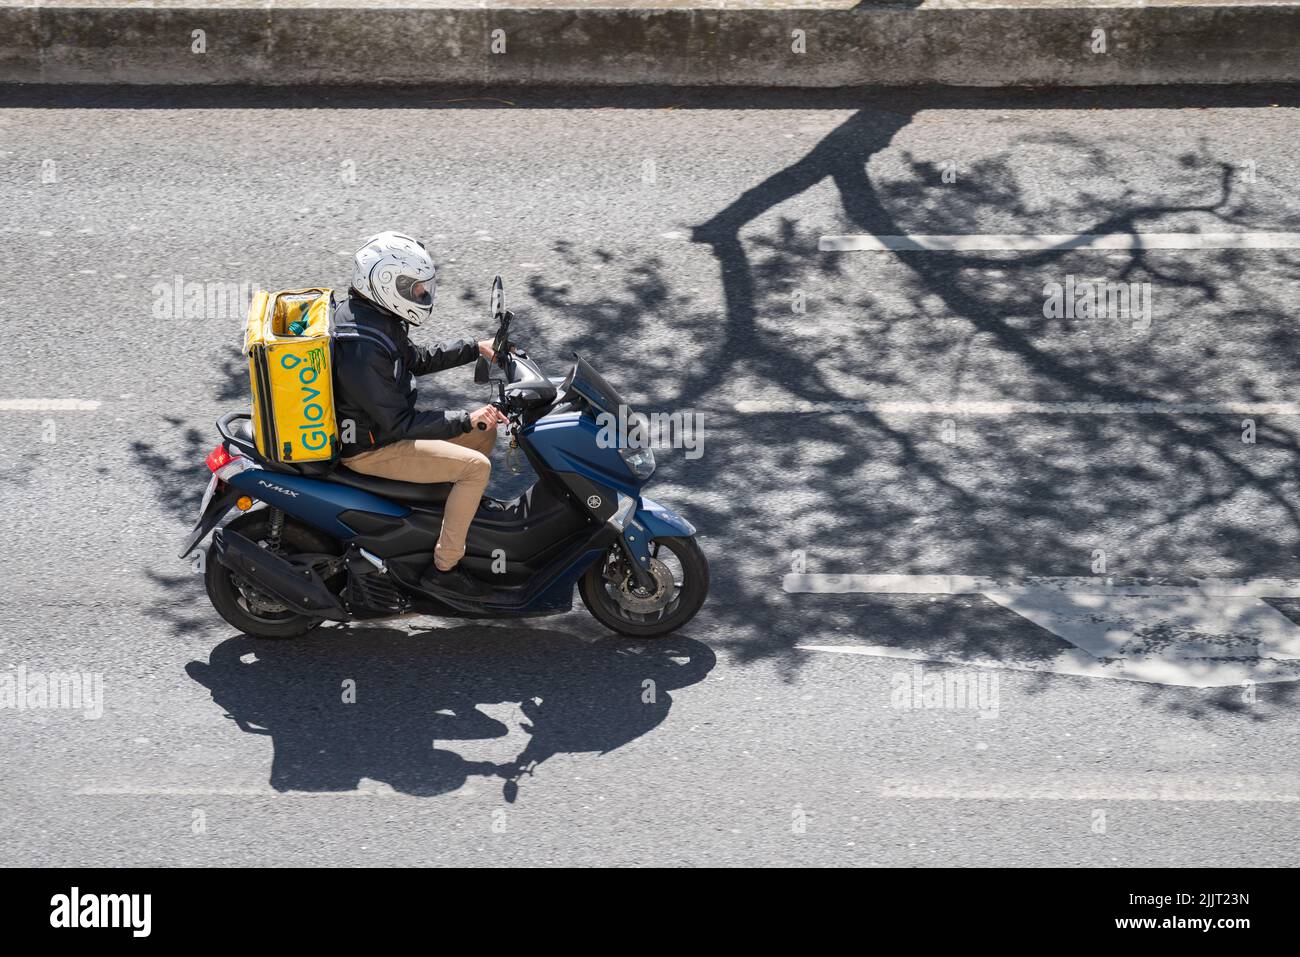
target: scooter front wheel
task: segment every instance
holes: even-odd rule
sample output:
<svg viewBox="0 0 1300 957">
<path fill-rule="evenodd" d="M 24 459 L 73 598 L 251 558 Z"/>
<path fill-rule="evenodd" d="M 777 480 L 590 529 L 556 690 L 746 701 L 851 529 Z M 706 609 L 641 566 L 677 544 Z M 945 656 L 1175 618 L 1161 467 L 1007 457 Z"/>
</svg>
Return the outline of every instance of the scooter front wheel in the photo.
<svg viewBox="0 0 1300 957">
<path fill-rule="evenodd" d="M 693 618 L 705 601 L 709 585 L 708 560 L 693 537 L 666 537 L 653 540 L 651 547 L 651 573 L 656 585 L 652 591 L 636 588 L 626 567 L 626 561 L 618 547 L 611 549 L 604 560 L 594 563 L 579 581 L 579 592 L 586 607 L 600 623 L 618 633 L 639 638 L 657 638 L 677 630 Z"/>
</svg>

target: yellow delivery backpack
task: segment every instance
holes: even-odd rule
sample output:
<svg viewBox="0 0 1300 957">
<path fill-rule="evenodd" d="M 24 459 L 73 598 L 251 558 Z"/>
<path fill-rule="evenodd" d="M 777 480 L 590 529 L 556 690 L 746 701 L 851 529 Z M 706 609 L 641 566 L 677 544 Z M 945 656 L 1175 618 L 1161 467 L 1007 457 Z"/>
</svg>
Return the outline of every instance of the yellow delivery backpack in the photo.
<svg viewBox="0 0 1300 957">
<path fill-rule="evenodd" d="M 316 288 L 277 292 L 257 291 L 249 309 L 243 351 L 248 356 L 253 404 L 254 433 L 258 452 L 265 458 L 285 464 L 333 460 L 339 448 L 332 392 L 331 347 L 331 293 L 329 289 Z"/>
</svg>

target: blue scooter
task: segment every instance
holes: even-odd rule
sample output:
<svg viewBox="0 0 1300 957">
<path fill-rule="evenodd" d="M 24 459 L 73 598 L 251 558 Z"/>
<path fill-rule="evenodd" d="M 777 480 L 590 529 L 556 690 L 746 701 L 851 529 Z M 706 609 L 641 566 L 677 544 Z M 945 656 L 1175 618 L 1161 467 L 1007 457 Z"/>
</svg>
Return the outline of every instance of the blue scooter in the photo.
<svg viewBox="0 0 1300 957">
<path fill-rule="evenodd" d="M 216 422 L 222 441 L 205 460 L 212 474 L 195 524 L 179 556 L 200 555 L 208 596 L 221 617 L 239 630 L 262 639 L 301 636 L 326 621 L 373 620 L 411 614 L 481 618 L 545 616 L 571 611 L 574 584 L 591 614 L 606 627 L 631 637 L 654 638 L 673 632 L 692 619 L 707 598 L 709 568 L 690 522 L 640 493 L 656 469 L 653 450 L 623 441 L 611 443 L 598 421 L 606 413 L 623 423 L 632 418 L 619 394 L 580 355 L 564 380 L 549 379 L 522 347 L 508 339 L 512 314 L 504 309 L 501 279 L 496 277 L 491 298 L 496 362 L 479 359 L 474 380 L 497 385 L 496 406 L 508 417 L 512 448 L 521 449 L 539 478 L 521 497 L 507 501 L 484 497 L 470 527 L 463 567 L 492 585 L 490 593 L 474 600 L 422 590 L 419 579 L 432 562 L 450 484 L 410 483 L 368 476 L 339 466 L 312 475 L 312 466 L 275 463 L 258 455 L 249 414 L 229 413 Z M 200 546 L 212 534 L 206 553 Z"/>
</svg>

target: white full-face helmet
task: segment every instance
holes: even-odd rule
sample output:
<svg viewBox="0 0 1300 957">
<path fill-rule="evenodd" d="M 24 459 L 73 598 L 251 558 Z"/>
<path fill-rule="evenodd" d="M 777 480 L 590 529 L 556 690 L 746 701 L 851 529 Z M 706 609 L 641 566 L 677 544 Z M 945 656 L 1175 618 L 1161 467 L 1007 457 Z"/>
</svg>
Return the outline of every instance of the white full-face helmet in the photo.
<svg viewBox="0 0 1300 957">
<path fill-rule="evenodd" d="M 372 236 L 355 254 L 352 288 L 369 300 L 389 310 L 412 325 L 418 325 L 431 315 L 436 285 L 436 269 L 432 259 L 421 242 L 404 234 L 389 231 Z"/>
</svg>

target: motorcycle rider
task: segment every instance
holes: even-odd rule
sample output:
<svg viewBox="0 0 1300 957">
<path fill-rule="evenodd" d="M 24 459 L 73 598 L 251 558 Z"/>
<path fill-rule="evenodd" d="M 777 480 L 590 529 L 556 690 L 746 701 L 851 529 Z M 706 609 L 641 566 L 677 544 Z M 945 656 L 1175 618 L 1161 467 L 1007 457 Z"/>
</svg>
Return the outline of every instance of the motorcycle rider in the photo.
<svg viewBox="0 0 1300 957">
<path fill-rule="evenodd" d="M 481 355 L 493 361 L 492 340 L 457 339 L 428 348 L 411 342 L 407 331 L 431 316 L 436 283 L 436 268 L 422 241 L 389 230 L 369 238 L 356 253 L 348 299 L 337 304 L 334 316 L 336 329 L 355 324 L 358 336 L 335 338 L 333 363 L 336 410 L 343 438 L 342 463 L 350 469 L 369 475 L 408 482 L 455 483 L 444 505 L 443 521 L 433 563 L 420 581 L 423 587 L 475 598 L 488 593 L 488 586 L 457 565 L 464 554 L 467 533 L 491 474 L 490 454 L 497 438 L 497 426 L 508 420 L 493 404 L 470 411 L 417 411 L 415 378 L 472 362 Z"/>
</svg>

